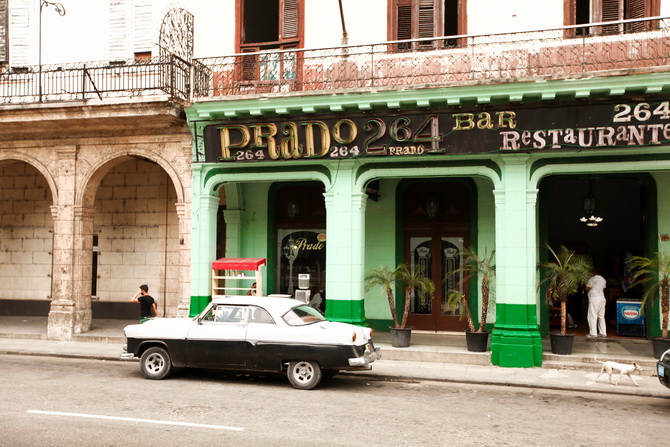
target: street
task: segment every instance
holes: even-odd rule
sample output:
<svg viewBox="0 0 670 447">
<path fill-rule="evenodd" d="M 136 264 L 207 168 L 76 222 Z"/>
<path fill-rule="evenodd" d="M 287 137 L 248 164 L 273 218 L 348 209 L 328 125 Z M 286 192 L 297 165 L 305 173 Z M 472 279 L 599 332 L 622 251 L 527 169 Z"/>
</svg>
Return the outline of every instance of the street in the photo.
<svg viewBox="0 0 670 447">
<path fill-rule="evenodd" d="M 3 446 L 182 446 L 186 445 L 287 446 L 308 444 L 330 446 L 462 446 L 547 445 L 612 446 L 624 441 L 640 445 L 661 445 L 666 441 L 670 399 L 649 398 L 520 388 L 432 382 L 404 382 L 378 381 L 341 375 L 325 382 L 312 392 L 293 389 L 284 376 L 256 376 L 196 370 L 180 371 L 170 379 L 159 381 L 146 380 L 141 376 L 138 363 L 31 356 L 0 355 L 0 377 L 3 389 L 0 401 L 0 442 Z"/>
</svg>

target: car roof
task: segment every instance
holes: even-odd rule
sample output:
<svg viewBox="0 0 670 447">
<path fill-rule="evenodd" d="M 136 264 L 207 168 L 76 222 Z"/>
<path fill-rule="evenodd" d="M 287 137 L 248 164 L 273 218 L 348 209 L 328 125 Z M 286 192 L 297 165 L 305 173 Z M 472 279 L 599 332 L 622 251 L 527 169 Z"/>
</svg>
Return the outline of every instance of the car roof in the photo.
<svg viewBox="0 0 670 447">
<path fill-rule="evenodd" d="M 277 297 L 249 296 L 224 296 L 226 297 L 213 299 L 212 302 L 216 304 L 237 305 L 252 305 L 259 306 L 264 308 L 272 313 L 285 312 L 294 307 L 305 304 L 306 303 L 291 298 Z"/>
</svg>

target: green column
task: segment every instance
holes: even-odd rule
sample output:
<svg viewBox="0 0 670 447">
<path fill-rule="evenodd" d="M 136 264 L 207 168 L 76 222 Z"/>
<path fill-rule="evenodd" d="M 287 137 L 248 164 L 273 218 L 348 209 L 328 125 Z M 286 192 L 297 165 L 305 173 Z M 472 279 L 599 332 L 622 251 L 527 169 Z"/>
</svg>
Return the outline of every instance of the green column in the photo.
<svg viewBox="0 0 670 447">
<path fill-rule="evenodd" d="M 194 177 L 193 181 L 194 189 L 192 202 L 193 212 L 191 275 L 191 300 L 190 315 L 194 316 L 202 310 L 211 299 L 211 263 L 215 260 L 216 252 L 216 221 L 219 202 L 219 196 L 210 194 L 206 191 L 202 191 L 199 186 L 200 172 L 194 168 Z"/>
<path fill-rule="evenodd" d="M 505 367 L 525 367 L 542 366 L 542 344 L 537 320 L 536 259 L 537 248 L 536 229 L 536 211 L 537 189 L 528 187 L 528 155 L 506 155 L 500 159 L 503 167 L 501 187 L 494 191 L 496 211 L 496 322 L 492 331 L 491 346 L 491 360 L 493 364 Z"/>
<path fill-rule="evenodd" d="M 325 195 L 327 221 L 326 284 L 326 294 L 327 298 L 326 315 L 328 319 L 362 325 L 365 319 L 363 295 L 363 275 L 365 238 L 364 229 L 367 194 L 355 190 L 353 175 L 355 171 L 353 161 L 342 161 L 339 167 L 336 181 Z"/>
</svg>

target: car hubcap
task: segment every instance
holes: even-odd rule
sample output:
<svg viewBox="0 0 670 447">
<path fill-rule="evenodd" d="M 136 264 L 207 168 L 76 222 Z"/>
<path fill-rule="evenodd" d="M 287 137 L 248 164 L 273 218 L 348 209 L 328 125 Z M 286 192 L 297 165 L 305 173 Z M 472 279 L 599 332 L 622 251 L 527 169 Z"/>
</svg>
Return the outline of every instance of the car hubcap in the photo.
<svg viewBox="0 0 670 447">
<path fill-rule="evenodd" d="M 162 369 L 164 365 L 164 361 L 162 357 L 158 355 L 152 355 L 148 357 L 146 364 L 148 370 L 153 373 L 158 373 Z"/>
<path fill-rule="evenodd" d="M 313 369 L 310 364 L 305 363 L 301 363 L 297 365 L 294 371 L 294 374 L 297 380 L 305 382 L 310 380 L 313 376 Z"/>
</svg>

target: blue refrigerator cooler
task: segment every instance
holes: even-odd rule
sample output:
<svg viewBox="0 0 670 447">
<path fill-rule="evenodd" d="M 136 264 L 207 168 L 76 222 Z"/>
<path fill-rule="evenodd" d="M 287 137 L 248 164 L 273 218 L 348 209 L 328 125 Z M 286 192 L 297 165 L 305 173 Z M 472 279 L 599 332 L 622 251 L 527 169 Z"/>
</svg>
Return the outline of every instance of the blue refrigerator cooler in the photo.
<svg viewBox="0 0 670 447">
<path fill-rule="evenodd" d="M 616 321 L 616 331 L 617 335 L 630 336 L 645 336 L 645 319 L 641 311 L 641 302 L 638 300 L 629 300 L 617 300 L 616 305 L 616 312 L 617 316 Z"/>
</svg>

